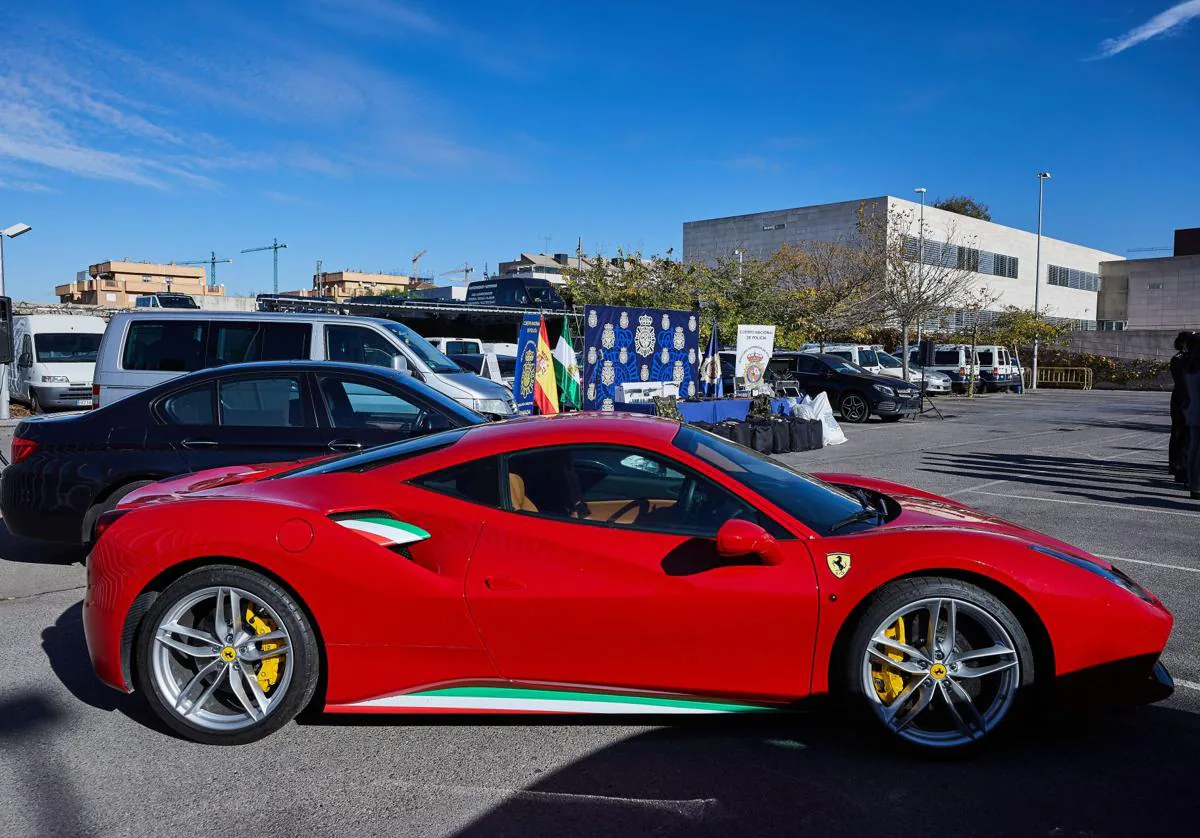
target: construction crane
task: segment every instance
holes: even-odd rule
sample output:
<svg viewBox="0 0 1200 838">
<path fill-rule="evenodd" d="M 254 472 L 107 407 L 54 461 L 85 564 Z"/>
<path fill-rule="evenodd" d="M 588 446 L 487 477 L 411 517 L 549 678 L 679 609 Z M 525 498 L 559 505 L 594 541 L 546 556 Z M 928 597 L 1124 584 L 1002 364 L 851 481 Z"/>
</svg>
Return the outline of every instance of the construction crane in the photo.
<svg viewBox="0 0 1200 838">
<path fill-rule="evenodd" d="M 463 266 L 440 273 L 438 276 L 445 276 L 462 274 L 464 283 L 469 280 L 469 275 L 473 272 L 473 268 L 469 263 L 465 263 Z"/>
<path fill-rule="evenodd" d="M 240 252 L 243 253 L 257 252 L 269 250 L 273 251 L 273 292 L 277 295 L 279 290 L 278 281 L 278 251 L 287 247 L 285 243 L 279 243 L 277 239 L 273 239 L 272 244 L 260 247 L 245 249 Z"/>
<path fill-rule="evenodd" d="M 429 252 L 426 248 L 414 253 L 411 260 L 412 268 L 412 277 L 415 281 L 419 279 L 419 265 L 420 259 Z"/>
<path fill-rule="evenodd" d="M 208 283 L 208 287 L 212 288 L 217 285 L 216 276 L 216 264 L 231 263 L 234 261 L 230 258 L 224 258 L 218 259 L 215 254 L 215 251 L 211 251 L 209 260 L 194 260 L 178 261 L 170 263 L 183 266 L 209 265 Z"/>
</svg>

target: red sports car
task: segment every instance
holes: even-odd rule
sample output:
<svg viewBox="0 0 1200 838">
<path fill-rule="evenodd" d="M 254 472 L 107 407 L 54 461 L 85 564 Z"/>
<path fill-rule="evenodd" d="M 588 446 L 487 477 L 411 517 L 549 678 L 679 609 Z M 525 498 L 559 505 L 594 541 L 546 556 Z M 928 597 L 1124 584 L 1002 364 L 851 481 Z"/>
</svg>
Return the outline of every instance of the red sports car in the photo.
<svg viewBox="0 0 1200 838">
<path fill-rule="evenodd" d="M 314 700 L 328 713 L 428 713 L 534 712 L 648 714 L 769 712 L 789 709 L 808 696 L 833 693 L 861 705 L 887 735 L 926 748 L 963 748 L 988 738 L 1043 686 L 1072 687 L 1136 703 L 1166 697 L 1173 684 L 1159 661 L 1173 618 L 1156 598 L 1108 562 L 1067 544 L 917 489 L 848 474 L 811 476 L 690 426 L 647 417 L 577 414 L 458 429 L 346 456 L 297 465 L 224 469 L 145 487 L 100 520 L 100 538 L 89 559 L 84 627 L 98 676 L 118 690 L 139 690 L 165 722 L 188 739 L 220 744 L 249 742 L 279 728 Z"/>
</svg>

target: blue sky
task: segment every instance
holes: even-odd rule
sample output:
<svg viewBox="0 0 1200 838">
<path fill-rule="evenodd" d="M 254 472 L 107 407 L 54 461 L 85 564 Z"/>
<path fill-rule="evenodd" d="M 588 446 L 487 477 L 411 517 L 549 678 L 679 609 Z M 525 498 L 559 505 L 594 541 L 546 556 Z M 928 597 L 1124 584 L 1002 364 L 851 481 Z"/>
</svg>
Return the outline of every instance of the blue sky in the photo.
<svg viewBox="0 0 1200 838">
<path fill-rule="evenodd" d="M 270 290 L 270 254 L 237 252 L 281 239 L 281 286 L 307 286 L 317 259 L 328 269 L 407 270 L 413 251 L 428 248 L 421 272 L 443 272 L 467 261 L 478 271 L 525 250 L 572 251 L 579 236 L 586 251 L 680 252 L 682 221 L 889 193 L 904 197 L 925 185 L 931 198 L 964 192 L 990 205 L 996 221 L 1032 229 L 1036 213 L 1036 171 L 1048 168 L 1046 234 L 1114 251 L 1170 244 L 1173 228 L 1200 223 L 1200 2 L 870 3 L 532 2 L 442 3 L 389 0 L 298 0 L 276 3 L 188 2 L 65 3 L 44 0 L 0 13 L 0 225 L 27 221 L 35 231 L 5 247 L 10 295 L 40 300 L 91 262 L 128 257 L 163 261 L 234 256 L 217 274 L 233 294 Z"/>
</svg>

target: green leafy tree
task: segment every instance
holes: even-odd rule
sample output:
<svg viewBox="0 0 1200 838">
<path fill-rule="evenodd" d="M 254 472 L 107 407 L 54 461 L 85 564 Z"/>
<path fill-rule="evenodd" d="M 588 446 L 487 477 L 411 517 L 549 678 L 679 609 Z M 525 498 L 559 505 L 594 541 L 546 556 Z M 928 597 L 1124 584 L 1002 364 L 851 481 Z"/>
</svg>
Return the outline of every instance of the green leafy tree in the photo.
<svg viewBox="0 0 1200 838">
<path fill-rule="evenodd" d="M 932 204 L 933 207 L 961 215 L 986 221 L 992 221 L 988 205 L 979 202 L 967 196 L 952 196 L 945 199 L 939 199 Z"/>
</svg>

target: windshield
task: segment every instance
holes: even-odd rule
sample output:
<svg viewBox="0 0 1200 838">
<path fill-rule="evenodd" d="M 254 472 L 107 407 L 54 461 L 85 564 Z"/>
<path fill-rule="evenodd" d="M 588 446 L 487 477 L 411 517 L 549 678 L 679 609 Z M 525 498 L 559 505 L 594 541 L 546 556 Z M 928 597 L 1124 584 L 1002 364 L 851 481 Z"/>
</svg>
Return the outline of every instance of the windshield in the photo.
<svg viewBox="0 0 1200 838">
<path fill-rule="evenodd" d="M 37 361 L 45 363 L 95 363 L 102 334 L 70 332 L 71 333 L 51 333 L 34 335 L 34 345 Z"/>
<path fill-rule="evenodd" d="M 531 301 L 536 304 L 553 304 L 558 302 L 557 296 L 552 288 L 543 286 L 540 287 L 536 286 L 531 287 L 527 286 L 526 290 Z"/>
<path fill-rule="evenodd" d="M 863 509 L 862 503 L 855 497 L 833 486 L 794 469 L 781 462 L 707 432 L 684 425 L 672 441 L 676 447 L 701 459 L 745 485 L 821 535 L 828 535 L 832 525 Z M 854 529 L 869 528 L 872 524 L 868 521 L 854 527 L 844 527 L 837 532 L 850 532 Z"/>
<path fill-rule="evenodd" d="M 878 352 L 877 355 L 880 365 L 886 368 L 902 368 L 902 362 L 897 358 L 885 352 Z"/>
<path fill-rule="evenodd" d="M 458 366 L 426 340 L 404 325 L 393 321 L 388 321 L 382 324 L 419 358 L 432 372 L 445 374 L 464 372 Z"/>
<path fill-rule="evenodd" d="M 878 366 L 877 353 L 873 350 L 859 350 L 858 356 L 859 358 L 859 364 L 864 367 L 873 366 Z"/>
</svg>

